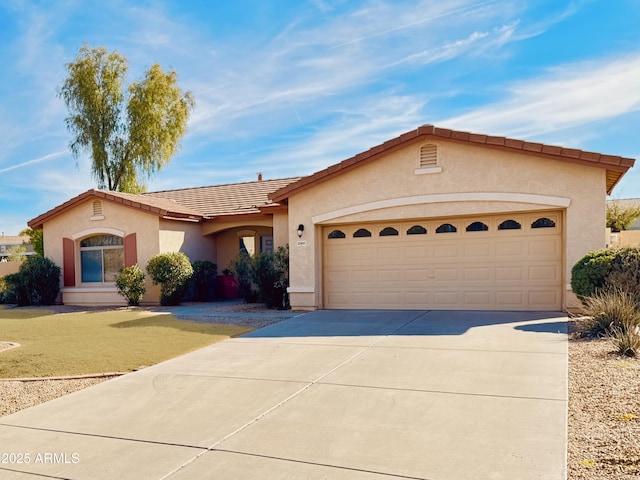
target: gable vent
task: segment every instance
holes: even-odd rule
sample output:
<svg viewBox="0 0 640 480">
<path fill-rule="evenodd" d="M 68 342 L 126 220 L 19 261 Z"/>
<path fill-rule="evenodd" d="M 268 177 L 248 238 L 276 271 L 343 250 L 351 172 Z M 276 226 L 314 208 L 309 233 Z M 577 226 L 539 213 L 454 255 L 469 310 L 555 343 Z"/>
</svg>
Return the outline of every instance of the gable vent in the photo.
<svg viewBox="0 0 640 480">
<path fill-rule="evenodd" d="M 423 168 L 437 166 L 437 146 L 433 144 L 425 144 L 420 147 L 420 168 Z"/>
<path fill-rule="evenodd" d="M 93 216 L 99 216 L 103 215 L 103 211 L 102 202 L 98 200 L 94 200 L 96 201 L 93 201 Z"/>
</svg>

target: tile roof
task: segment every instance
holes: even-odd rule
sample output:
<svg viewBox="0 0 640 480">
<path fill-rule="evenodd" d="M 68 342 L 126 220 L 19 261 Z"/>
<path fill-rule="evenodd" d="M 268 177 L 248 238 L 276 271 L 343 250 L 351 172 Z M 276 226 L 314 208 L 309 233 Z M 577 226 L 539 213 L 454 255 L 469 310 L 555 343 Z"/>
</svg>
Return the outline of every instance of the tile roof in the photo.
<svg viewBox="0 0 640 480">
<path fill-rule="evenodd" d="M 273 205 L 273 202 L 269 200 L 268 195 L 273 192 L 284 187 L 293 182 L 298 181 L 301 177 L 294 177 L 285 179 L 265 180 L 241 183 L 162 191 L 142 194 L 142 198 L 166 199 L 198 211 L 203 217 L 212 217 L 241 214 L 260 213 L 260 207 Z"/>
<path fill-rule="evenodd" d="M 487 135 L 441 128 L 431 125 L 423 125 L 345 160 L 288 185 L 269 196 L 274 202 L 279 202 L 287 198 L 292 194 L 350 170 L 363 163 L 374 160 L 393 151 L 415 142 L 422 141 L 429 138 L 433 138 L 506 151 L 592 166 L 606 169 L 606 179 L 607 193 L 610 193 L 626 171 L 634 165 L 635 159 L 550 145 L 505 137 Z"/>
<path fill-rule="evenodd" d="M 30 236 L 16 236 L 4 235 L 0 235 L 0 245 L 22 245 L 23 243 L 30 244 Z"/>
<path fill-rule="evenodd" d="M 299 176 L 287 179 L 265 180 L 234 184 L 145 193 L 141 195 L 110 191 L 92 189 L 77 196 L 29 221 L 28 225 L 33 228 L 39 228 L 44 222 L 77 205 L 91 198 L 102 199 L 152 213 L 162 217 L 194 221 L 200 221 L 217 216 L 259 213 L 261 206 L 268 206 L 277 205 L 268 199 L 268 195 L 277 189 L 285 187 L 289 183 L 299 180 Z"/>
</svg>

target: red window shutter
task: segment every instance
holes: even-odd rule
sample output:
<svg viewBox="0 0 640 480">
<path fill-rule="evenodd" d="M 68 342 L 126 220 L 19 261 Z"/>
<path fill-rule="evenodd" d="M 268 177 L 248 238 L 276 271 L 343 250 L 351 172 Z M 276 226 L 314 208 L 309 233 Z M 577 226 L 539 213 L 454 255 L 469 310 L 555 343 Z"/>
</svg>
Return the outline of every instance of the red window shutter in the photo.
<svg viewBox="0 0 640 480">
<path fill-rule="evenodd" d="M 127 267 L 131 266 L 137 263 L 137 244 L 136 233 L 132 233 L 124 237 L 124 266 Z"/>
<path fill-rule="evenodd" d="M 75 276 L 75 262 L 74 241 L 69 238 L 63 238 L 63 285 L 66 287 L 73 287 L 76 285 Z"/>
</svg>

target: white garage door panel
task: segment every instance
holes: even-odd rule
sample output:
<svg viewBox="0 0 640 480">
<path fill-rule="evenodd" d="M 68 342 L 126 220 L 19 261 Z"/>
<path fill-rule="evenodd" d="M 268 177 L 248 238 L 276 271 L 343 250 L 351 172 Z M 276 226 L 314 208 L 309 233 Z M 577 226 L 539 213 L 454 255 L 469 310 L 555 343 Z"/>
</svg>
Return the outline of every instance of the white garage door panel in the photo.
<svg viewBox="0 0 640 480">
<path fill-rule="evenodd" d="M 562 301 L 562 246 L 561 211 L 529 214 L 491 216 L 483 218 L 428 220 L 409 222 L 389 222 L 385 224 L 365 224 L 325 227 L 323 231 L 324 243 L 323 267 L 324 303 L 326 308 L 466 309 L 519 309 L 560 310 Z M 445 222 L 457 226 L 457 232 L 436 234 L 436 229 Z M 514 220 L 522 226 L 517 231 L 497 228 L 506 220 Z M 488 231 L 466 231 L 466 227 L 474 222 L 482 222 L 488 226 Z M 551 220 L 556 225 L 543 228 L 531 228 L 540 217 Z M 426 235 L 410 235 L 406 233 L 415 224 L 427 229 Z M 396 236 L 379 236 L 384 227 L 393 227 L 400 233 Z M 371 233 L 370 237 L 353 237 L 353 232 L 366 228 Z M 335 230 L 340 230 L 346 238 L 327 238 Z"/>
</svg>

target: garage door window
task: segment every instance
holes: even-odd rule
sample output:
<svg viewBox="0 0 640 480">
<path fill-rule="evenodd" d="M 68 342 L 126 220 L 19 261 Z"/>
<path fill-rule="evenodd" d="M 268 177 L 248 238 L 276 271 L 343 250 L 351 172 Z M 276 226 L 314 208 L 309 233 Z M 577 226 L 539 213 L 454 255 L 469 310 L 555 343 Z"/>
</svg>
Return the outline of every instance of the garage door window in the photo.
<svg viewBox="0 0 640 480">
<path fill-rule="evenodd" d="M 345 233 L 340 230 L 334 230 L 328 234 L 328 239 L 343 239 L 346 237 Z"/>
<path fill-rule="evenodd" d="M 407 235 L 422 235 L 427 234 L 427 231 L 423 226 L 419 225 L 415 225 L 413 226 L 407 230 Z"/>
<path fill-rule="evenodd" d="M 398 236 L 399 234 L 398 230 L 392 227 L 387 227 L 382 230 L 381 230 L 379 235 L 382 236 Z"/>
<path fill-rule="evenodd" d="M 457 232 L 457 228 L 453 225 L 449 223 L 447 223 L 440 225 L 436 230 L 437 235 L 438 234 L 445 233 L 455 233 Z"/>
<path fill-rule="evenodd" d="M 467 232 L 471 232 L 488 231 L 489 229 L 487 225 L 481 222 L 477 221 L 476 221 L 467 226 L 466 229 Z"/>
<path fill-rule="evenodd" d="M 531 228 L 553 228 L 556 226 L 555 222 L 549 219 L 549 218 L 544 217 L 538 219 L 531 224 Z"/>
<path fill-rule="evenodd" d="M 356 238 L 362 238 L 371 237 L 372 235 L 370 231 L 366 229 L 362 228 L 361 228 L 354 232 L 353 237 Z"/>
<path fill-rule="evenodd" d="M 521 224 L 514 220 L 505 220 L 498 226 L 498 230 L 517 230 L 521 229 Z"/>
</svg>

